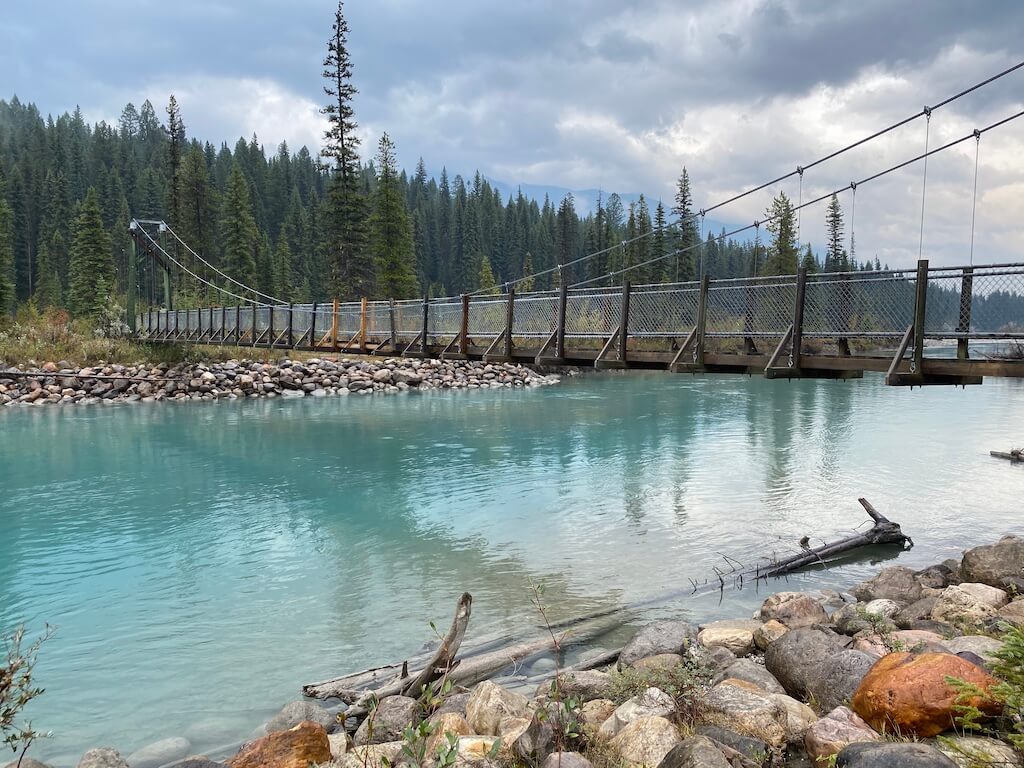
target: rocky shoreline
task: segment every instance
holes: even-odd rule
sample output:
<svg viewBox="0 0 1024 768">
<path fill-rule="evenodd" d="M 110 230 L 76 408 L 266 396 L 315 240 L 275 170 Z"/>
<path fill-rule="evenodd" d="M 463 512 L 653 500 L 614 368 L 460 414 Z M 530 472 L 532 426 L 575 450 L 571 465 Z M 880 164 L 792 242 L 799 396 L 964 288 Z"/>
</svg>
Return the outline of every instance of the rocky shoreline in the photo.
<svg viewBox="0 0 1024 768">
<path fill-rule="evenodd" d="M 109 365 L 79 368 L 65 361 L 45 363 L 40 367 L 17 368 L 0 366 L 0 406 L 80 405 L 171 401 L 230 400 L 247 398 L 316 397 L 398 393 L 408 391 L 515 388 L 540 386 L 558 383 L 559 375 L 544 374 L 520 364 L 454 360 L 386 358 L 331 359 L 326 357 L 303 360 L 284 359 L 273 363 L 245 360 L 230 360 L 224 363 Z"/>
<path fill-rule="evenodd" d="M 1009 738 L 1024 731 L 1019 712 L 988 693 L 1007 669 L 1020 670 L 1021 659 L 999 660 L 1013 647 L 1024 657 L 1024 539 L 1008 535 L 995 544 L 969 549 L 962 557 L 916 571 L 900 566 L 888 567 L 848 592 L 779 592 L 768 597 L 754 616 L 695 625 L 683 620 L 661 620 L 640 628 L 609 667 L 562 673 L 528 696 L 486 680 L 469 690 L 453 690 L 425 701 L 401 696 L 384 697 L 358 722 L 308 699 L 291 702 L 261 730 L 265 733 L 222 762 L 190 755 L 192 746 L 182 738 L 164 739 L 123 758 L 110 747 L 87 751 L 77 768 L 153 768 L 174 763 L 178 768 L 306 768 L 329 763 L 337 768 L 371 768 L 420 765 L 483 768 L 539 766 L 549 768 L 753 768 L 832 766 L 839 768 L 970 768 L 977 766 L 1024 766 L 1024 758 Z M 953 678 L 974 684 L 984 694 L 973 699 L 984 730 L 966 734 L 958 721 L 958 689 L 950 682 Z"/>
</svg>

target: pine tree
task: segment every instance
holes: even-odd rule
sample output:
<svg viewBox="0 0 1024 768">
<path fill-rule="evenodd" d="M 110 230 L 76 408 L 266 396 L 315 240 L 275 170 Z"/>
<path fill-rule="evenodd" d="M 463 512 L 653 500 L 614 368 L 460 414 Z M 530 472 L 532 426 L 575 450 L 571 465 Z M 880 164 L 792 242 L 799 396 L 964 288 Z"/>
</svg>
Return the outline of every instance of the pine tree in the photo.
<svg viewBox="0 0 1024 768">
<path fill-rule="evenodd" d="M 765 213 L 767 230 L 773 235 L 774 239 L 768 250 L 767 258 L 761 271 L 765 275 L 786 275 L 795 274 L 799 256 L 799 250 L 796 239 L 794 206 L 784 192 L 780 192 L 774 199 Z"/>
<path fill-rule="evenodd" d="M 347 48 L 348 26 L 343 14 L 343 1 L 339 0 L 324 62 L 323 76 L 326 82 L 324 93 L 330 100 L 322 110 L 329 122 L 323 154 L 335 160 L 334 172 L 324 213 L 325 249 L 329 270 L 329 285 L 336 295 L 343 299 L 354 299 L 373 294 L 375 278 L 373 258 L 366 245 L 366 200 L 360 188 L 357 127 L 351 103 L 357 91 L 351 80 L 352 68 Z"/>
<path fill-rule="evenodd" d="M 75 316 L 95 318 L 103 311 L 108 302 L 113 283 L 114 271 L 110 255 L 111 247 L 110 237 L 104 227 L 97 193 L 94 187 L 90 187 L 82 204 L 74 228 L 70 259 L 68 308 Z"/>
<path fill-rule="evenodd" d="M 38 280 L 34 296 L 36 303 L 40 308 L 62 306 L 62 289 L 58 265 L 65 249 L 62 236 L 59 232 L 55 232 L 49 242 L 42 241 L 39 248 L 38 273 Z"/>
<path fill-rule="evenodd" d="M 237 162 L 232 168 L 222 202 L 220 222 L 220 240 L 223 249 L 222 258 L 222 270 L 234 279 L 250 287 L 255 284 L 257 270 L 256 251 L 258 244 L 258 232 L 252 212 L 248 184 Z"/>
<path fill-rule="evenodd" d="M 674 281 L 689 281 L 699 277 L 694 266 L 697 262 L 697 248 L 700 242 L 700 230 L 693 209 L 692 193 L 687 169 L 684 167 L 677 183 L 675 202 L 672 212 L 678 219 L 679 239 L 679 251 L 673 259 Z"/>
<path fill-rule="evenodd" d="M 673 279 L 675 275 L 669 276 L 665 267 L 668 262 L 669 240 L 669 233 L 667 228 L 666 211 L 660 199 L 655 209 L 654 226 L 652 237 L 652 258 L 663 258 L 651 266 L 650 273 L 650 279 L 654 282 L 663 282 L 668 279 Z"/>
<path fill-rule="evenodd" d="M 167 132 L 169 140 L 167 147 L 168 181 L 168 202 L 167 209 L 173 226 L 177 226 L 180 222 L 180 179 L 181 163 L 185 140 L 185 128 L 175 96 L 171 94 L 167 108 L 168 120 Z"/>
<path fill-rule="evenodd" d="M 491 267 L 490 259 L 485 256 L 482 260 L 481 272 L 478 281 L 480 289 L 488 293 L 493 293 L 496 286 L 496 282 L 494 273 Z"/>
<path fill-rule="evenodd" d="M 806 248 L 801 261 L 801 266 L 810 274 L 818 272 L 818 263 L 810 243 L 807 243 Z"/>
<path fill-rule="evenodd" d="M 565 265 L 562 271 L 562 278 L 568 284 L 574 283 L 574 266 L 569 264 L 577 257 L 577 231 L 578 219 L 574 205 L 574 197 L 570 191 L 563 199 L 558 208 L 556 227 L 556 260 L 559 265 Z"/>
<path fill-rule="evenodd" d="M 827 208 L 826 217 L 826 238 L 825 271 L 830 272 L 839 270 L 844 259 L 844 253 L 843 242 L 844 228 L 843 213 L 838 200 L 837 195 L 833 194 Z"/>
<path fill-rule="evenodd" d="M 292 285 L 292 254 L 288 242 L 287 231 L 283 228 L 274 251 L 273 264 L 274 276 L 272 294 L 284 300 L 293 300 L 294 292 Z"/>
<path fill-rule="evenodd" d="M 0 320 L 12 313 L 15 307 L 15 291 L 13 241 L 13 217 L 10 207 L 1 195 L 0 198 Z"/>
<path fill-rule="evenodd" d="M 419 292 L 416 276 L 412 229 L 396 171 L 395 145 L 385 132 L 379 142 L 377 160 L 377 184 L 373 199 L 373 210 L 370 220 L 370 242 L 376 269 L 378 291 L 384 296 L 397 299 L 414 298 Z"/>
<path fill-rule="evenodd" d="M 523 279 L 516 285 L 516 290 L 523 294 L 534 290 L 535 281 L 532 254 L 527 250 L 524 257 L 522 273 Z"/>
<path fill-rule="evenodd" d="M 205 155 L 199 146 L 195 145 L 186 154 L 182 163 L 179 181 L 179 214 L 173 226 L 178 235 L 194 250 L 209 260 L 214 247 L 216 222 L 214 196 L 209 183 Z"/>
</svg>

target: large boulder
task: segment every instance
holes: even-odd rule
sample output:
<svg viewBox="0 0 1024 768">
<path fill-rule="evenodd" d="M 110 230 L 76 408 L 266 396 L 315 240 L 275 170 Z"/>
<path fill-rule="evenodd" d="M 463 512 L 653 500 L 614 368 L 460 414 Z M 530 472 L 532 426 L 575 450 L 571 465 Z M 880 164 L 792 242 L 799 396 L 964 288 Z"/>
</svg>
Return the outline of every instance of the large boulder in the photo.
<svg viewBox="0 0 1024 768">
<path fill-rule="evenodd" d="M 847 704 L 858 688 L 864 677 L 876 661 L 874 657 L 857 650 L 842 650 L 827 657 L 821 665 L 819 674 L 811 679 L 808 684 L 808 694 L 814 697 L 821 711 L 831 711 L 842 705 Z"/>
<path fill-rule="evenodd" d="M 190 753 L 191 745 L 188 739 L 181 737 L 170 737 L 152 743 L 130 754 L 126 759 L 131 768 L 158 768 L 186 757 Z"/>
<path fill-rule="evenodd" d="M 549 755 L 543 763 L 541 768 L 593 768 L 592 763 L 582 755 L 576 752 L 556 752 Z"/>
<path fill-rule="evenodd" d="M 356 747 L 351 751 L 346 753 L 338 760 L 331 764 L 338 768 L 365 768 L 389 765 L 395 766 L 399 764 L 402 753 L 403 742 L 397 741 L 380 744 L 364 745 Z"/>
<path fill-rule="evenodd" d="M 1009 745 L 993 738 L 969 735 L 954 735 L 937 742 L 937 748 L 960 768 L 1019 768 L 1024 765 L 1024 757 Z"/>
<path fill-rule="evenodd" d="M 926 588 L 941 589 L 956 583 L 960 580 L 959 575 L 946 563 L 934 565 L 916 572 L 916 576 L 919 582 Z"/>
<path fill-rule="evenodd" d="M 670 717 L 675 711 L 675 703 L 671 696 L 656 688 L 652 687 L 642 693 L 631 698 L 616 708 L 613 713 L 601 726 L 598 733 L 601 737 L 608 738 L 614 737 L 628 724 L 645 717 Z"/>
<path fill-rule="evenodd" d="M 997 681 L 979 667 L 955 655 L 939 653 L 910 654 L 899 652 L 889 654 L 878 661 L 868 672 L 852 699 L 852 709 L 877 731 L 894 732 L 907 736 L 930 737 L 953 727 L 958 713 L 954 707 L 960 694 L 946 679 L 960 679 L 986 690 Z M 973 696 L 969 701 L 987 715 L 997 715 L 1001 708 L 989 699 Z"/>
<path fill-rule="evenodd" d="M 438 708 L 434 711 L 434 715 L 446 713 L 456 713 L 466 717 L 467 706 L 472 694 L 468 691 L 463 693 L 449 694 Z"/>
<path fill-rule="evenodd" d="M 703 626 L 697 637 L 699 643 L 706 648 L 717 647 L 725 647 L 738 657 L 746 656 L 755 650 L 754 633 L 763 623 L 755 620 L 723 620 L 713 622 Z"/>
<path fill-rule="evenodd" d="M 743 658 L 736 661 L 725 669 L 717 673 L 712 679 L 712 683 L 716 684 L 730 678 L 741 680 L 752 683 L 768 693 L 785 693 L 785 689 L 764 666 L 749 658 Z"/>
<path fill-rule="evenodd" d="M 938 595 L 928 595 L 902 608 L 893 619 L 896 625 L 902 629 L 909 629 L 913 623 L 917 621 L 930 619 L 935 606 L 938 600 Z"/>
<path fill-rule="evenodd" d="M 451 712 L 433 715 L 429 720 L 432 728 L 431 736 L 427 739 L 426 754 L 431 757 L 436 756 L 438 748 L 446 743 L 451 733 L 456 737 L 472 735 L 472 730 L 465 718 L 457 713 Z"/>
<path fill-rule="evenodd" d="M 956 764 L 936 749 L 928 745 L 917 743 L 880 743 L 858 742 L 849 745 L 839 752 L 835 768 L 956 768 Z"/>
<path fill-rule="evenodd" d="M 329 712 L 315 702 L 304 700 L 297 700 L 285 705 L 279 713 L 269 721 L 266 727 L 267 733 L 288 730 L 304 721 L 319 723 L 330 733 L 337 728 L 337 719 Z"/>
<path fill-rule="evenodd" d="M 885 599 L 897 601 L 906 604 L 914 602 L 923 596 L 923 589 L 915 574 L 911 569 L 900 566 L 894 566 L 883 569 L 871 579 L 855 586 L 852 591 L 858 601 L 867 602 L 878 599 Z"/>
<path fill-rule="evenodd" d="M 4 768 L 51 768 L 51 766 L 28 756 L 23 756 L 20 762 L 20 767 L 17 760 L 7 764 Z"/>
<path fill-rule="evenodd" d="M 966 551 L 961 562 L 961 576 L 964 581 L 982 583 L 995 587 L 1002 587 L 1007 579 L 1018 579 L 1024 577 L 1024 538 L 1010 535 L 1004 537 L 996 544 L 977 547 Z"/>
<path fill-rule="evenodd" d="M 824 763 L 850 743 L 879 741 L 881 737 L 861 718 L 844 705 L 836 708 L 810 726 L 805 733 L 804 738 L 805 749 L 813 764 L 818 765 Z"/>
<path fill-rule="evenodd" d="M 402 696 L 388 696 L 379 701 L 376 708 L 360 725 L 354 736 L 354 743 L 358 746 L 396 741 L 400 741 L 406 728 L 418 722 L 420 713 L 419 703 L 413 698 Z"/>
<path fill-rule="evenodd" d="M 893 630 L 897 628 L 893 622 L 883 617 L 872 617 L 866 611 L 867 603 L 851 603 L 844 606 L 832 614 L 830 618 L 831 623 L 837 632 L 852 636 L 864 631 L 887 630 Z"/>
<path fill-rule="evenodd" d="M 501 721 L 506 718 L 522 718 L 529 717 L 529 701 L 525 696 L 505 689 L 490 681 L 486 681 L 479 684 L 473 691 L 466 708 L 467 719 L 476 734 L 494 736 L 499 733 Z"/>
<path fill-rule="evenodd" d="M 809 683 L 819 675 L 819 666 L 825 659 L 842 649 L 847 641 L 832 632 L 809 628 L 800 628 L 788 632 L 769 646 L 765 654 L 765 664 L 767 669 L 782 685 L 789 695 L 802 699 L 807 695 Z"/>
<path fill-rule="evenodd" d="M 83 755 L 78 764 L 77 768 L 129 768 L 128 764 L 120 754 L 115 749 L 108 747 L 100 747 L 89 750 Z"/>
<path fill-rule="evenodd" d="M 684 659 L 681 654 L 669 653 L 663 653 L 643 658 L 633 663 L 634 669 L 669 669 L 680 666 L 684 663 Z"/>
<path fill-rule="evenodd" d="M 947 650 L 952 654 L 971 653 L 988 663 L 995 661 L 995 653 L 1003 648 L 1004 642 L 991 637 L 980 635 L 967 635 L 942 641 Z"/>
<path fill-rule="evenodd" d="M 1004 622 L 1015 627 L 1024 627 L 1024 599 L 1018 598 L 997 610 L 997 617 L 1000 622 Z"/>
<path fill-rule="evenodd" d="M 775 620 L 790 628 L 797 628 L 827 623 L 828 617 L 820 602 L 809 594 L 798 592 L 782 592 L 769 596 L 764 602 L 760 610 L 760 617 L 763 622 Z"/>
<path fill-rule="evenodd" d="M 932 611 L 932 619 L 956 625 L 980 625 L 987 619 L 994 617 L 997 609 L 1008 603 L 1008 596 L 1001 590 L 981 583 L 962 583 L 948 587 L 941 593 Z"/>
<path fill-rule="evenodd" d="M 694 729 L 695 734 L 705 736 L 713 740 L 717 745 L 737 752 L 749 759 L 761 762 L 772 751 L 770 745 L 762 740 L 737 733 L 733 730 L 713 725 L 701 725 Z"/>
<path fill-rule="evenodd" d="M 321 725 L 304 721 L 290 730 L 272 733 L 247 745 L 236 755 L 226 762 L 229 768 L 309 768 L 310 764 L 326 763 L 331 760 L 330 745 L 326 731 Z"/>
<path fill-rule="evenodd" d="M 640 659 L 657 654 L 668 653 L 684 654 L 697 635 L 693 626 L 687 622 L 679 620 L 664 620 L 651 623 L 640 629 L 624 647 L 619 658 L 620 665 L 629 666 Z"/>
<path fill-rule="evenodd" d="M 661 762 L 658 768 L 732 768 L 731 764 L 713 739 L 703 735 L 694 735 L 674 746 Z"/>
<path fill-rule="evenodd" d="M 634 721 L 621 730 L 609 743 L 626 763 L 637 768 L 654 766 L 658 766 L 665 757 L 680 740 L 678 729 L 668 719 L 655 716 L 642 718 Z"/>
<path fill-rule="evenodd" d="M 583 724 L 593 729 L 597 729 L 612 716 L 616 708 L 614 701 L 607 699 L 595 699 L 584 703 L 580 710 L 579 717 Z"/>
<path fill-rule="evenodd" d="M 591 670 L 564 673 L 558 677 L 558 688 L 561 696 L 580 698 L 583 702 L 606 697 L 611 685 L 611 679 L 610 674 L 598 671 Z M 546 688 L 545 694 L 550 693 L 551 683 L 541 687 Z"/>
<path fill-rule="evenodd" d="M 762 652 L 766 650 L 769 645 L 789 631 L 789 627 L 776 620 L 772 619 L 762 624 L 754 633 L 754 640 L 757 647 Z"/>
<path fill-rule="evenodd" d="M 710 688 L 703 701 L 703 718 L 706 723 L 724 727 L 743 735 L 750 736 L 780 747 L 787 742 L 789 734 L 787 726 L 788 717 L 785 705 L 777 700 L 778 694 L 770 694 L 752 684 L 737 680 L 726 680 Z"/>
</svg>

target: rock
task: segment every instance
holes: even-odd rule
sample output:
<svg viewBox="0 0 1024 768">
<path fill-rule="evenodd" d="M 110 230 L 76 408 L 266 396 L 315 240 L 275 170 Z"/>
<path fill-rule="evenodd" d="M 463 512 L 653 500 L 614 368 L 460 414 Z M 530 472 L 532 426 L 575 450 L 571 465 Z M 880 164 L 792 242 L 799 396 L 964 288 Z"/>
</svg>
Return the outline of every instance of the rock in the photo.
<svg viewBox="0 0 1024 768">
<path fill-rule="evenodd" d="M 190 752 L 191 744 L 187 739 L 180 737 L 171 737 L 154 742 L 130 754 L 126 759 L 131 768 L 156 768 L 186 757 Z"/>
<path fill-rule="evenodd" d="M 719 745 L 723 745 L 760 764 L 771 751 L 771 747 L 764 741 L 737 733 L 729 729 L 711 725 L 701 725 L 694 730 L 696 734 L 710 738 Z"/>
<path fill-rule="evenodd" d="M 507 690 L 490 681 L 486 681 L 481 683 L 474 689 L 466 706 L 467 720 L 476 734 L 493 736 L 498 733 L 501 720 L 507 717 L 527 717 L 529 702 L 525 696 Z"/>
<path fill-rule="evenodd" d="M 446 697 L 440 707 L 435 710 L 433 716 L 451 712 L 459 714 L 465 717 L 468 703 L 471 697 L 471 693 L 465 692 L 466 693 L 451 694 Z"/>
<path fill-rule="evenodd" d="M 921 598 L 923 594 L 922 587 L 915 574 L 911 569 L 900 566 L 895 566 L 882 569 L 875 577 L 854 587 L 852 591 L 858 601 L 867 602 L 878 599 L 888 599 L 898 601 L 904 604 L 909 604 Z"/>
<path fill-rule="evenodd" d="M 961 579 L 967 582 L 978 582 L 994 587 L 999 587 L 1004 583 L 1004 579 L 1024 577 L 1024 539 L 1016 536 L 1005 536 L 996 544 L 976 547 L 965 552 L 961 564 Z"/>
<path fill-rule="evenodd" d="M 595 699 L 584 703 L 581 709 L 579 717 L 584 724 L 593 728 L 596 730 L 607 720 L 612 716 L 616 708 L 615 704 L 612 700 L 606 699 Z"/>
<path fill-rule="evenodd" d="M 226 762 L 229 768 L 309 768 L 311 763 L 325 763 L 331 759 L 330 746 L 327 734 L 323 727 L 318 724 L 310 722 L 303 722 L 289 730 L 272 733 L 247 745 L 236 755 Z"/>
<path fill-rule="evenodd" d="M 359 746 L 346 753 L 340 761 L 333 764 L 340 768 L 376 768 L 388 765 L 393 766 L 397 765 L 402 754 L 403 742 L 396 741 L 387 743 Z"/>
<path fill-rule="evenodd" d="M 871 616 L 892 619 L 902 610 L 904 604 L 893 600 L 885 599 L 877 599 L 869 602 L 864 606 L 864 612 Z"/>
<path fill-rule="evenodd" d="M 269 721 L 266 727 L 267 733 L 288 730 L 304 721 L 310 721 L 322 725 L 329 734 L 337 728 L 337 719 L 320 705 L 310 701 L 298 700 L 285 705 L 280 712 Z"/>
<path fill-rule="evenodd" d="M 891 636 L 891 642 L 894 650 L 913 652 L 931 651 L 936 652 L 949 652 L 945 638 L 938 634 L 930 631 L 909 629 L 896 631 Z"/>
<path fill-rule="evenodd" d="M 465 758 L 469 761 L 475 763 L 486 759 L 490 756 L 495 744 L 499 738 L 495 736 L 465 736 L 459 738 L 458 752 L 461 757 Z"/>
<path fill-rule="evenodd" d="M 51 768 L 51 766 L 27 756 L 24 756 L 21 761 L 20 768 Z M 17 759 L 3 767 L 6 768 L 19 768 Z"/>
<path fill-rule="evenodd" d="M 381 369 L 374 372 L 372 376 L 374 382 L 389 383 L 392 379 L 392 372 L 388 369 Z"/>
<path fill-rule="evenodd" d="M 174 763 L 169 768 L 226 768 L 226 764 L 214 761 L 204 756 L 196 756 L 187 758 Z"/>
<path fill-rule="evenodd" d="M 658 766 L 665 757 L 680 740 L 679 732 L 671 722 L 663 717 L 654 716 L 641 718 L 632 722 L 626 726 L 609 742 L 611 747 L 616 750 L 625 762 L 632 766 Z"/>
<path fill-rule="evenodd" d="M 766 670 L 764 666 L 749 658 L 738 659 L 738 660 L 714 676 L 711 683 L 716 684 L 730 678 L 741 680 L 752 683 L 768 693 L 785 693 L 785 688 Z"/>
<path fill-rule="evenodd" d="M 935 606 L 938 600 L 938 596 L 933 595 L 923 597 L 919 600 L 904 607 L 893 618 L 895 624 L 902 629 L 909 629 L 914 622 L 920 620 L 930 619 Z"/>
<path fill-rule="evenodd" d="M 627 725 L 641 718 L 658 716 L 667 717 L 675 712 L 675 704 L 671 696 L 656 688 L 650 687 L 643 693 L 631 698 L 616 708 L 612 715 L 601 726 L 598 733 L 601 737 L 608 738 L 614 737 Z"/>
<path fill-rule="evenodd" d="M 852 699 L 852 709 L 877 731 L 897 732 L 905 736 L 929 737 L 953 727 L 957 712 L 953 709 L 959 692 L 947 682 L 947 677 L 964 680 L 986 690 L 997 681 L 982 669 L 967 661 L 951 654 L 932 653 L 912 654 L 898 652 L 889 654 L 876 662 L 864 678 Z M 971 700 L 983 713 L 997 715 L 1000 708 L 991 701 L 976 697 Z"/>
<path fill-rule="evenodd" d="M 790 630 L 787 626 L 776 620 L 772 619 L 762 624 L 754 633 L 754 640 L 758 649 L 765 651 L 769 645 Z"/>
<path fill-rule="evenodd" d="M 783 726 L 785 730 L 785 739 L 787 743 L 793 743 L 802 740 L 807 728 L 819 719 L 814 711 L 807 705 L 787 695 L 779 694 L 774 694 L 773 699 L 782 706 L 784 713 Z"/>
<path fill-rule="evenodd" d="M 686 656 L 700 666 L 713 671 L 719 671 L 729 666 L 737 660 L 736 655 L 726 648 L 719 646 L 707 648 L 695 643 L 690 647 Z"/>
<path fill-rule="evenodd" d="M 591 762 L 577 752 L 556 752 L 549 755 L 543 763 L 541 768 L 593 768 Z"/>
<path fill-rule="evenodd" d="M 1024 758 L 1009 745 L 1001 741 L 989 737 L 952 735 L 939 741 L 936 746 L 938 750 L 948 757 L 960 768 L 987 768 L 992 765 L 1002 768 L 1019 768 L 1024 765 Z"/>
<path fill-rule="evenodd" d="M 950 653 L 957 654 L 969 652 L 983 659 L 986 663 L 991 663 L 995 660 L 994 653 L 1002 648 L 1004 644 L 1002 641 L 987 636 L 975 635 L 968 635 L 942 641 L 943 644 Z"/>
<path fill-rule="evenodd" d="M 352 747 L 351 739 L 343 729 L 342 731 L 328 734 L 329 746 L 332 757 L 336 760 L 345 755 Z"/>
<path fill-rule="evenodd" d="M 997 613 L 997 618 L 1013 626 L 1020 627 L 1024 627 L 1024 599 L 1016 599 L 999 609 Z"/>
<path fill-rule="evenodd" d="M 864 631 L 874 631 L 875 626 L 864 611 L 866 604 L 862 603 L 855 603 L 846 605 L 831 615 L 830 620 L 836 631 L 845 635 L 851 636 Z M 892 629 L 897 628 L 893 624 Z"/>
<path fill-rule="evenodd" d="M 560 693 L 565 697 L 579 697 L 583 702 L 606 697 L 611 685 L 611 676 L 607 673 L 591 670 L 565 673 L 559 676 L 558 680 Z M 544 689 L 546 693 L 550 691 L 550 684 L 542 685 L 540 690 Z"/>
<path fill-rule="evenodd" d="M 808 694 L 814 697 L 821 711 L 829 712 L 847 703 L 857 690 L 864 677 L 876 661 L 874 657 L 857 650 L 842 650 L 825 658 L 821 665 L 819 674 L 811 679 L 808 684 Z"/>
<path fill-rule="evenodd" d="M 435 714 L 429 719 L 433 732 L 427 741 L 426 754 L 431 757 L 436 756 L 438 747 L 446 743 L 448 739 L 448 734 L 453 734 L 457 737 L 472 735 L 472 730 L 469 724 L 462 715 L 450 712 L 439 715 Z"/>
<path fill-rule="evenodd" d="M 769 596 L 764 602 L 760 610 L 760 617 L 763 622 L 775 620 L 790 628 L 798 628 L 827 623 L 828 617 L 822 605 L 813 597 L 805 593 L 795 592 L 782 592 Z"/>
<path fill-rule="evenodd" d="M 665 620 L 652 623 L 640 629 L 624 647 L 619 658 L 619 665 L 630 666 L 639 659 L 663 653 L 672 653 L 683 654 L 697 635 L 693 626 L 687 622 L 678 620 Z"/>
<path fill-rule="evenodd" d="M 769 646 L 765 655 L 765 664 L 768 671 L 778 680 L 789 694 L 801 699 L 808 693 L 808 684 L 819 674 L 818 667 L 825 659 L 843 648 L 844 641 L 841 637 L 830 632 L 809 628 L 801 628 L 790 631 Z"/>
<path fill-rule="evenodd" d="M 710 689 L 704 698 L 704 721 L 709 724 L 718 725 L 744 735 L 760 739 L 775 746 L 786 744 L 788 734 L 786 707 L 775 698 L 778 694 L 769 694 L 751 683 L 735 680 L 725 680 Z"/>
<path fill-rule="evenodd" d="M 858 742 L 849 745 L 839 752 L 835 768 L 957 768 L 955 764 L 935 748 L 924 744 L 916 743 L 880 743 Z"/>
<path fill-rule="evenodd" d="M 946 564 L 938 564 L 916 572 L 915 575 L 920 584 L 925 588 L 942 589 L 955 583 L 959 580 L 952 569 Z"/>
<path fill-rule="evenodd" d="M 979 625 L 986 619 L 996 616 L 996 609 L 1008 603 L 1008 597 L 1000 590 L 983 584 L 973 583 L 963 583 L 945 588 L 939 597 L 932 612 L 932 619 L 953 624 Z"/>
<path fill-rule="evenodd" d="M 503 721 L 500 735 L 503 744 L 508 746 L 512 753 L 529 764 L 534 765 L 543 762 L 546 757 L 555 750 L 555 725 L 561 721 L 563 710 L 552 706 L 542 713 L 535 713 L 531 718 L 523 719 L 515 718 Z M 510 729 L 508 724 L 515 723 Z"/>
<path fill-rule="evenodd" d="M 668 669 L 682 665 L 684 662 L 682 655 L 673 653 L 662 653 L 640 659 L 633 664 L 633 667 L 637 669 Z"/>
<path fill-rule="evenodd" d="M 710 623 L 704 626 L 700 631 L 697 638 L 699 643 L 706 647 L 724 647 L 738 656 L 746 656 L 755 649 L 754 632 L 761 626 L 761 622 L 754 620 L 724 620 Z"/>
<path fill-rule="evenodd" d="M 419 703 L 413 698 L 402 696 L 389 696 L 380 700 L 374 712 L 361 723 L 354 736 L 355 745 L 377 744 L 401 740 L 406 727 L 419 723 Z"/>
<path fill-rule="evenodd" d="M 834 709 L 807 729 L 804 736 L 804 747 L 813 764 L 825 763 L 831 756 L 836 754 L 850 743 L 879 741 L 881 737 L 861 718 L 844 705 Z"/>
<path fill-rule="evenodd" d="M 730 763 L 714 740 L 704 735 L 694 735 L 673 747 L 661 762 L 658 768 L 732 768 Z"/>
<path fill-rule="evenodd" d="M 79 761 L 77 768 L 129 768 L 128 764 L 120 754 L 112 748 L 106 747 L 101 747 L 88 750 Z"/>
</svg>

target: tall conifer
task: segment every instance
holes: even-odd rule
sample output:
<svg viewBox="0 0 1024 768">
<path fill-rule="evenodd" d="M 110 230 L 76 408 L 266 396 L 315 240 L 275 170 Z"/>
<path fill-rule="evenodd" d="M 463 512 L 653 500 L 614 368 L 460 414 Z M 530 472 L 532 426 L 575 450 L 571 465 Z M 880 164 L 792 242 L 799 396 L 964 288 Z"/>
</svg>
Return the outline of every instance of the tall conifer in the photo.
<svg viewBox="0 0 1024 768">
<path fill-rule="evenodd" d="M 113 285 L 114 267 L 111 257 L 111 239 L 103 225 L 101 208 L 95 188 L 90 187 L 82 204 L 74 228 L 70 259 L 68 308 L 73 314 L 84 317 L 97 317 L 106 306 Z"/>
</svg>

